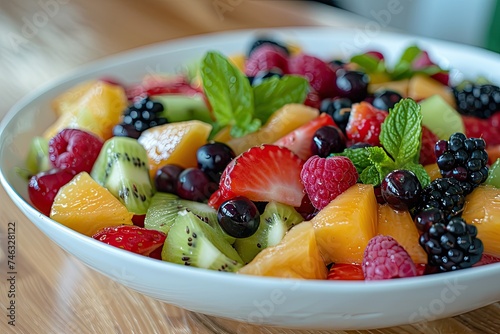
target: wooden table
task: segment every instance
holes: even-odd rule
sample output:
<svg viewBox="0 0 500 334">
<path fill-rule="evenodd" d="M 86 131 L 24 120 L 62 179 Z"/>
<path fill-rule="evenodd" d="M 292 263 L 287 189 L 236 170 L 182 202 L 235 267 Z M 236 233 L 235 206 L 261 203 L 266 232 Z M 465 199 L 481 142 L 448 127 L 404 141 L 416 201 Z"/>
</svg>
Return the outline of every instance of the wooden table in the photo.
<svg viewBox="0 0 500 334">
<path fill-rule="evenodd" d="M 318 8 L 299 1 L 199 0 L 120 0 L 96 1 L 88 0 L 18 0 L 0 2 L 0 117 L 15 101 L 35 87 L 58 76 L 80 64 L 134 47 L 194 34 L 233 29 L 280 26 L 321 25 L 343 26 L 360 24 L 360 19 L 327 7 Z M 243 326 L 247 333 L 294 333 L 298 331 L 252 326 L 192 313 L 157 301 L 134 292 L 89 269 L 56 246 L 26 219 L 8 198 L 4 190 L 0 188 L 0 246 L 1 287 L 0 304 L 3 310 L 0 322 L 0 333 L 234 333 Z M 457 317 L 422 324 L 357 333 L 498 333 L 500 329 L 500 303 L 495 304 Z M 5 255 L 8 223 L 16 223 L 17 248 L 16 327 L 8 326 L 6 314 L 8 286 Z"/>
</svg>

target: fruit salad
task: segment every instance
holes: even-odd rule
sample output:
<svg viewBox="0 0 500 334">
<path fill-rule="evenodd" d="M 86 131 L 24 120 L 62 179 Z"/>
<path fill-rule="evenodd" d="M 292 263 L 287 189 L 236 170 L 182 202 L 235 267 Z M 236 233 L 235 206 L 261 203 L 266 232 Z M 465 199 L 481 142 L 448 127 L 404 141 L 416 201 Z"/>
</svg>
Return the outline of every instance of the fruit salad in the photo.
<svg viewBox="0 0 500 334">
<path fill-rule="evenodd" d="M 126 85 L 110 78 L 97 78 L 77 85 L 53 100 L 52 107 L 58 119 L 39 137 L 33 138 L 22 174 L 27 177 L 29 197 L 34 207 L 55 221 L 96 240 L 147 257 L 176 264 L 245 275 L 324 280 L 374 280 L 397 279 L 465 269 L 500 261 L 500 161 L 500 87 L 479 77 L 458 83 L 449 80 L 449 71 L 438 66 L 426 51 L 410 44 L 395 64 L 387 64 L 383 54 L 373 49 L 346 59 L 321 59 L 292 44 L 267 38 L 257 38 L 243 54 L 227 55 L 211 51 L 179 73 L 147 75 L 138 84 Z"/>
</svg>

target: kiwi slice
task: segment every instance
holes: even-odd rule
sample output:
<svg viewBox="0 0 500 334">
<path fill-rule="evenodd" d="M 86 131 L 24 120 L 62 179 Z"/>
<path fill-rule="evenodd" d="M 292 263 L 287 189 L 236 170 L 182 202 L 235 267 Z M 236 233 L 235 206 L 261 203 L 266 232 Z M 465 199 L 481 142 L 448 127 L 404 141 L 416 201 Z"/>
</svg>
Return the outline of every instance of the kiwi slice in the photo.
<svg viewBox="0 0 500 334">
<path fill-rule="evenodd" d="M 152 99 L 159 102 L 163 105 L 164 109 L 161 116 L 166 118 L 170 122 L 178 122 L 192 120 L 199 120 L 210 124 L 214 122 L 211 115 L 204 98 L 200 95 L 189 96 L 177 94 L 169 94 L 165 95 L 156 95 Z"/>
<path fill-rule="evenodd" d="M 234 243 L 235 239 L 224 232 L 218 223 L 217 218 L 217 212 L 211 207 L 206 204 L 182 199 L 173 194 L 161 192 L 157 192 L 152 199 L 145 218 L 145 226 L 146 228 L 158 230 L 168 234 L 170 228 L 174 222 L 179 212 L 185 210 L 193 213 L 200 219 L 215 229 L 217 233 L 221 234 L 227 242 L 231 244 Z"/>
<path fill-rule="evenodd" d="M 489 175 L 486 181 L 485 180 L 485 184 L 493 186 L 497 188 L 500 188 L 500 159 L 497 159 L 490 167 L 489 171 Z"/>
<path fill-rule="evenodd" d="M 221 271 L 234 272 L 242 267 L 242 260 L 233 247 L 219 234 L 211 227 L 199 219 L 194 213 L 184 210 L 179 212 L 174 223 L 170 228 L 162 252 L 162 258 L 164 261 L 202 268 Z"/>
<path fill-rule="evenodd" d="M 292 207 L 287 205 L 276 202 L 269 202 L 266 206 L 264 211 L 260 218 L 260 225 L 256 232 L 251 236 L 247 238 L 237 239 L 233 245 L 245 263 L 249 263 L 261 251 L 267 247 L 273 246 L 279 243 L 290 228 L 304 220 L 302 216 Z"/>
<path fill-rule="evenodd" d="M 146 150 L 134 139 L 126 137 L 113 137 L 105 142 L 93 167 L 91 173 L 92 178 L 101 185 L 105 187 L 126 206 L 129 211 L 138 215 L 146 214 L 148 208 L 154 191 L 149 174 L 149 164 Z"/>
<path fill-rule="evenodd" d="M 434 95 L 420 102 L 422 117 L 422 124 L 424 125 L 441 139 L 448 140 L 451 135 L 456 132 L 465 133 L 465 130 L 461 115 L 452 107 L 439 95 Z"/>
<path fill-rule="evenodd" d="M 42 137 L 34 137 L 31 142 L 25 164 L 29 172 L 33 175 L 43 171 L 47 171 L 52 167 L 49 159 L 48 148 L 49 147 L 48 140 Z"/>
</svg>

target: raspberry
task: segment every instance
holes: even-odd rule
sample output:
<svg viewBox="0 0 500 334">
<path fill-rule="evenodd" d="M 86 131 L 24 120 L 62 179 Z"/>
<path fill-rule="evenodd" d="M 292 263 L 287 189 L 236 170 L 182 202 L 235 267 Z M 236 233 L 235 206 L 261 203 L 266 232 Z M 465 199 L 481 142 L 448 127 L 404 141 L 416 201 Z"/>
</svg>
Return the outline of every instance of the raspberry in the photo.
<svg viewBox="0 0 500 334">
<path fill-rule="evenodd" d="M 388 112 L 380 110 L 374 107 L 370 103 L 362 102 L 361 103 L 353 104 L 350 116 L 346 128 L 346 134 L 349 140 L 350 140 L 354 143 L 366 143 L 375 146 L 379 146 L 380 144 L 379 136 L 381 131 L 381 126 L 388 114 Z"/>
<path fill-rule="evenodd" d="M 307 160 L 302 169 L 300 176 L 306 192 L 315 208 L 321 210 L 339 195 L 357 182 L 358 174 L 354 165 L 349 158 L 340 156 L 328 158 L 321 158 L 317 156 L 313 156 Z"/>
<path fill-rule="evenodd" d="M 465 115 L 473 116 L 486 119 L 498 111 L 500 111 L 500 87 L 490 84 L 480 85 L 467 83 L 462 90 L 455 88 L 453 90 L 457 106 L 457 111 Z"/>
<path fill-rule="evenodd" d="M 481 138 L 485 140 L 487 147 L 491 146 L 500 145 L 500 113 L 497 113 L 488 119 L 482 119 L 477 117 L 469 116 L 461 116 L 464 124 L 466 136 L 470 138 Z"/>
<path fill-rule="evenodd" d="M 419 163 L 425 166 L 425 165 L 432 164 L 436 162 L 436 157 L 434 152 L 434 148 L 437 141 L 439 141 L 439 138 L 425 126 L 422 126 L 422 132 L 421 147 L 420 152 Z"/>
<path fill-rule="evenodd" d="M 254 50 L 247 60 L 245 66 L 245 74 L 250 77 L 255 77 L 260 72 L 264 71 L 268 71 L 272 69 L 279 69 L 284 74 L 288 74 L 288 57 L 286 53 L 282 50 L 275 46 L 271 44 L 264 44 Z"/>
<path fill-rule="evenodd" d="M 290 59 L 289 64 L 289 70 L 291 74 L 295 74 L 303 76 L 307 78 L 311 86 L 321 97 L 321 98 L 334 97 L 338 95 L 338 89 L 336 85 L 336 75 L 329 65 L 318 58 L 304 54 L 300 54 Z"/>
<path fill-rule="evenodd" d="M 378 280 L 411 277 L 417 276 L 417 268 L 409 255 L 406 251 L 396 240 L 389 236 L 378 235 L 374 237 L 369 241 L 364 253 L 362 266 L 364 275 L 366 280 Z"/>
<path fill-rule="evenodd" d="M 271 45 L 275 47 L 283 52 L 287 55 L 291 54 L 287 46 L 281 43 L 271 39 L 265 37 L 255 40 L 253 43 L 250 47 L 248 53 L 249 56 L 257 49 L 261 47 L 263 45 Z"/>
<path fill-rule="evenodd" d="M 83 171 L 90 172 L 96 159 L 102 147 L 103 143 L 99 138 L 87 132 L 77 129 L 63 129 L 49 141 L 49 159 L 54 167 L 62 169 L 70 168 L 78 173 Z"/>
</svg>

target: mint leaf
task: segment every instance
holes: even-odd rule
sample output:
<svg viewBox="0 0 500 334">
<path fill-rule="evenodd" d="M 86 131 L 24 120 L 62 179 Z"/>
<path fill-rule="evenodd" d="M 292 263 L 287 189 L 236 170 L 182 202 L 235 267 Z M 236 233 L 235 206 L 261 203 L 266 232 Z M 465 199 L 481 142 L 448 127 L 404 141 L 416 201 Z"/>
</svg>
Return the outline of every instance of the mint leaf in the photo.
<svg viewBox="0 0 500 334">
<path fill-rule="evenodd" d="M 422 129 L 421 125 L 422 115 L 420 111 L 420 107 L 416 102 L 408 98 L 402 100 L 396 104 L 382 124 L 380 136 L 380 140 L 384 148 L 392 157 L 397 165 L 401 166 L 411 162 L 418 162 Z"/>
<path fill-rule="evenodd" d="M 272 114 L 286 104 L 293 103 L 304 103 L 309 87 L 308 81 L 303 77 L 288 75 L 281 78 L 273 77 L 265 80 L 260 84 L 254 87 L 253 88 L 253 92 L 255 108 L 254 113 L 256 117 L 260 119 L 262 123 L 265 123 Z"/>
<path fill-rule="evenodd" d="M 424 188 L 429 185 L 431 181 L 430 177 L 423 166 L 419 164 L 415 163 L 410 163 L 406 165 L 401 168 L 412 172 L 416 175 L 418 179 L 421 184 L 422 188 Z"/>
<path fill-rule="evenodd" d="M 379 64 L 380 60 L 374 57 L 367 54 L 358 54 L 360 55 L 356 55 L 351 58 L 350 62 L 354 63 L 360 66 L 367 73 L 372 73 L 376 72 L 379 68 Z"/>
<path fill-rule="evenodd" d="M 413 75 L 413 71 L 411 66 L 413 61 L 423 52 L 419 47 L 415 46 L 410 46 L 404 51 L 400 59 L 393 69 L 391 76 L 393 80 L 399 80 L 409 78 Z"/>
<path fill-rule="evenodd" d="M 364 170 L 363 171 L 360 175 L 360 179 L 363 184 L 372 184 L 376 186 L 382 183 L 383 178 L 375 165 L 371 165 Z"/>
<path fill-rule="evenodd" d="M 391 172 L 392 170 L 397 169 L 394 162 L 387 154 L 383 148 L 379 147 L 369 147 L 365 149 L 369 152 L 368 160 L 369 158 L 378 174 L 378 177 L 374 180 L 379 182 L 377 183 L 371 183 L 376 186 L 380 184 L 387 174 Z M 374 171 L 370 171 L 370 175 L 373 175 Z"/>
<path fill-rule="evenodd" d="M 344 156 L 350 159 L 353 163 L 357 170 L 358 174 L 360 174 L 368 167 L 372 165 L 372 163 L 369 159 L 370 152 L 364 148 L 351 149 L 347 148 L 341 153 L 336 153 L 331 156 Z"/>
<path fill-rule="evenodd" d="M 221 127 L 231 125 L 231 135 L 235 137 L 242 136 L 248 133 L 256 131 L 260 126 L 260 120 L 253 118 L 254 106 L 253 93 L 252 88 L 249 82 L 242 72 L 232 64 L 229 60 L 219 53 L 215 52 L 208 52 L 203 59 L 201 65 L 201 76 L 205 93 L 213 109 L 214 116 Z"/>
</svg>

